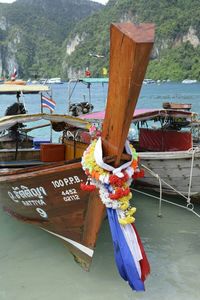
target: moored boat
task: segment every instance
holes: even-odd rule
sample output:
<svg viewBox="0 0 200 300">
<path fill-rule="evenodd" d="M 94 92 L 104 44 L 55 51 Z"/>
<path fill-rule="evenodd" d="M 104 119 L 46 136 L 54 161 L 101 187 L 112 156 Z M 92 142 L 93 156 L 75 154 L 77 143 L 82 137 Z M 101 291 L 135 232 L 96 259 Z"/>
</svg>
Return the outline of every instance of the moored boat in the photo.
<svg viewBox="0 0 200 300">
<path fill-rule="evenodd" d="M 1 143 L 0 156 L 0 166 L 1 170 L 0 177 L 1 205 L 6 212 L 19 220 L 36 225 L 63 240 L 73 254 L 76 259 L 87 271 L 91 262 L 97 233 L 103 216 L 104 209 L 98 197 L 82 191 L 80 188 L 80 183 L 86 180 L 86 176 L 82 170 L 80 159 L 76 160 L 72 150 L 78 151 L 78 147 L 74 147 L 70 140 L 66 140 L 61 144 L 51 142 L 49 136 L 48 143 L 41 139 L 35 143 L 33 138 L 27 135 L 27 133 L 47 125 L 51 126 L 54 131 L 63 131 L 63 140 L 68 129 L 72 128 L 88 130 L 90 123 L 69 116 L 63 115 L 41 113 L 33 114 L 29 114 L 18 111 L 21 114 L 11 115 L 7 115 L 0 118 Z M 49 87 L 41 85 L 15 86 L 5 85 L 0 88 L 0 95 L 16 94 L 18 101 L 20 93 L 27 94 L 40 94 L 40 98 L 45 93 L 49 91 Z M 32 127 L 33 122 L 44 120 L 49 123 Z M 18 108 L 22 103 L 16 101 Z M 31 127 L 27 128 L 26 124 L 31 124 Z M 96 218 L 93 218 L 93 213 Z"/>
<path fill-rule="evenodd" d="M 161 187 L 164 194 L 183 194 L 188 200 L 200 198 L 200 188 L 199 184 L 200 172 L 200 122 L 198 113 L 190 111 L 192 104 L 185 104 L 164 102 L 162 109 L 136 109 L 132 121 L 132 125 L 129 132 L 129 139 L 136 149 L 139 155 L 141 164 L 146 170 L 143 178 L 136 179 L 136 183 L 140 186 L 159 191 Z M 83 118 L 95 122 L 104 121 L 104 112 L 97 112 L 84 115 Z M 159 184 L 162 179 L 162 186 Z"/>
<path fill-rule="evenodd" d="M 66 244 L 78 262 L 88 271 L 91 262 L 97 237 L 105 211 L 104 204 L 100 201 L 98 191 L 89 192 L 81 189 L 80 184 L 86 181 L 87 177 L 84 171 L 80 160 L 87 145 L 81 141 L 72 140 L 69 132 L 73 131 L 77 132 L 84 131 L 89 128 L 88 122 L 75 117 L 41 113 L 34 115 L 23 114 L 12 116 L 7 116 L 0 119 L 0 129 L 5 130 L 20 123 L 24 124 L 35 119 L 42 118 L 50 121 L 53 129 L 62 132 L 62 143 L 58 145 L 53 143 L 41 144 L 41 149 L 34 149 L 38 155 L 34 160 L 32 155 L 27 158 L 27 154 L 31 149 L 18 149 L 17 158 L 2 159 L 1 164 L 2 169 L 0 180 L 1 203 L 5 211 L 20 220 L 37 225 L 41 228 L 62 239 Z M 121 24 L 112 24 L 111 31 L 110 72 L 108 97 L 105 120 L 103 125 L 102 138 L 103 156 L 101 160 L 112 163 L 114 169 L 119 167 L 122 171 L 132 164 L 134 156 L 123 152 L 130 124 L 145 74 L 153 44 L 154 36 L 154 24 L 135 25 L 128 23 Z M 135 270 L 129 270 L 124 277 L 133 289 L 144 290 L 144 281 L 149 271 L 149 266 L 141 242 L 132 225 L 134 208 L 126 212 L 127 207 L 122 213 L 119 206 L 117 213 L 124 215 L 119 218 L 126 221 L 134 235 L 135 240 L 139 254 L 135 264 L 131 250 L 123 257 L 124 269 L 136 264 Z M 116 213 L 108 209 L 110 220 L 114 217 L 119 230 L 126 230 L 126 226 L 120 227 Z M 119 176 L 124 177 L 124 183 L 132 176 L 133 167 L 129 167 L 130 176 L 119 172 Z M 127 183 L 125 192 L 130 197 Z M 3 154 L 6 156 L 7 150 L 3 148 Z M 116 196 L 113 189 L 111 195 Z M 124 74 L 121 79 L 122 69 Z M 115 235 L 115 246 L 117 240 Z M 144 259 L 145 263 L 140 264 Z"/>
<path fill-rule="evenodd" d="M 93 97 L 92 96 L 93 85 L 96 90 L 97 88 L 97 84 L 100 85 L 101 90 L 104 86 L 104 85 L 108 83 L 108 78 L 104 77 L 103 78 L 99 78 L 85 77 L 86 78 L 71 79 L 68 83 L 68 92 L 67 107 L 68 113 L 72 115 L 73 116 L 78 116 L 83 114 L 87 114 L 95 109 L 93 104 L 92 101 Z M 74 98 L 75 90 L 75 89 L 78 84 L 82 84 L 85 88 L 85 92 L 82 99 L 80 99 Z"/>
<path fill-rule="evenodd" d="M 26 81 L 19 79 L 15 79 L 17 80 L 6 80 L 3 82 L 4 84 L 15 85 L 25 85 L 26 83 Z"/>
<path fill-rule="evenodd" d="M 200 162 L 200 122 L 198 114 L 193 112 L 188 111 L 189 105 L 172 104 L 173 108 L 148 111 L 133 118 L 138 127 L 138 141 L 133 141 L 133 144 L 139 153 L 141 165 L 146 169 L 144 177 L 136 180 L 137 183 L 159 192 L 162 187 L 162 192 L 166 194 L 179 194 L 184 196 L 189 203 L 191 199 L 200 199 L 200 188 L 199 186 L 200 170 L 199 166 Z M 177 108 L 182 106 L 182 109 Z"/>
</svg>

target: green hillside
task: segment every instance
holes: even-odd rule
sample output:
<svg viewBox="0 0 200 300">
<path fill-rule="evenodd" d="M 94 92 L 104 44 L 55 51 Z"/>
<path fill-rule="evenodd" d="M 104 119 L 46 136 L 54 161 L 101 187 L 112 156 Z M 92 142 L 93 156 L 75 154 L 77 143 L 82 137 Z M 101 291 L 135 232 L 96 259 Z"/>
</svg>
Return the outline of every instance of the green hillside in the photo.
<svg viewBox="0 0 200 300">
<path fill-rule="evenodd" d="M 76 23 L 102 8 L 102 5 L 88 0 L 58 0 L 54 1 L 50 0 L 18 0 L 12 4 L 0 4 L 0 58 L 2 62 L 2 72 L 9 74 L 15 64 L 17 64 L 20 76 L 26 78 L 30 76 L 48 77 L 61 75 L 62 71 L 61 67 L 64 53 L 62 46 L 63 42 Z"/>
<path fill-rule="evenodd" d="M 108 31 L 110 22 L 131 21 L 136 23 L 145 22 L 153 22 L 156 26 L 156 39 L 151 61 L 148 70 L 147 76 L 154 79 L 162 79 L 181 80 L 185 78 L 195 78 L 200 80 L 200 16 L 199 1 L 195 0 L 188 1 L 186 0 L 150 0 L 152 1 L 139 0 L 135 1 L 131 0 L 110 0 L 106 8 L 88 19 L 81 22 L 74 28 L 69 37 L 66 44 L 77 34 L 81 37 L 84 33 L 86 37 L 77 47 L 75 51 L 70 55 L 66 55 L 66 61 L 65 72 L 67 73 L 70 67 L 75 71 L 89 66 L 94 76 L 101 75 L 102 66 L 108 66 L 109 52 L 109 33 Z M 97 53 L 106 56 L 100 59 L 87 55 L 90 53 Z"/>
<path fill-rule="evenodd" d="M 187 78 L 200 80 L 200 11 L 199 0 L 153 0 L 149 1 L 143 0 L 110 0 L 105 7 L 97 3 L 87 0 L 18 0 L 11 5 L 7 4 L 0 4 L 0 74 L 9 74 L 15 65 L 17 65 L 20 76 L 24 78 L 35 77 L 55 77 L 60 76 L 67 78 L 84 73 L 85 68 L 89 67 L 93 76 L 102 76 L 102 67 L 108 68 L 109 60 L 109 27 L 111 22 L 126 22 L 130 21 L 135 23 L 146 22 L 153 22 L 156 26 L 156 39 L 149 66 L 147 76 L 154 79 L 162 79 L 181 80 Z"/>
</svg>

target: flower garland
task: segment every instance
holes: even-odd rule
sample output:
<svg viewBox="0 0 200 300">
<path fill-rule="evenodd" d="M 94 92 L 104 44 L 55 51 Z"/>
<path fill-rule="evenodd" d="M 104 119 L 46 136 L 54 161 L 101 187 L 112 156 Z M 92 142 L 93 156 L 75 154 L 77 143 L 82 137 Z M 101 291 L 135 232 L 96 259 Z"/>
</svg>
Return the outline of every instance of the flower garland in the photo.
<svg viewBox="0 0 200 300">
<path fill-rule="evenodd" d="M 132 145 L 127 142 L 128 147 L 132 158 L 131 162 L 125 164 L 124 167 L 116 169 L 104 163 L 102 168 L 101 163 L 97 162 L 97 156 L 96 152 L 97 144 L 102 142 L 98 140 L 93 140 L 89 146 L 85 151 L 82 158 L 82 165 L 83 169 L 88 177 L 88 180 L 86 184 L 82 183 L 81 188 L 82 190 L 93 191 L 97 186 L 99 189 L 99 193 L 102 201 L 107 208 L 117 209 L 120 213 L 119 222 L 122 225 L 131 224 L 136 220 L 133 216 L 136 211 L 136 207 L 131 207 L 130 202 L 131 197 L 132 199 L 132 194 L 130 190 L 130 185 L 133 178 L 137 178 L 142 176 L 143 174 L 138 167 L 138 155 Z"/>
</svg>

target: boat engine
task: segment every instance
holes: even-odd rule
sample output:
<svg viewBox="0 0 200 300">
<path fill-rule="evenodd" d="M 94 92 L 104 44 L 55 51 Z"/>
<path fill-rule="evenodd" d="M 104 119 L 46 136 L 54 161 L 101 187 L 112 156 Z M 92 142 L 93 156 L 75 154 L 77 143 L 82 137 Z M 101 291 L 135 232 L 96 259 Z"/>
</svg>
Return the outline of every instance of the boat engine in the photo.
<svg viewBox="0 0 200 300">
<path fill-rule="evenodd" d="M 14 103 L 6 109 L 5 116 L 10 115 L 26 114 L 26 111 L 23 103 L 20 103 L 16 102 Z"/>
<path fill-rule="evenodd" d="M 14 103 L 6 109 L 5 116 L 13 115 L 26 114 L 26 110 L 23 103 L 16 102 Z M 17 129 L 25 126 L 21 123 L 19 123 L 9 128 L 9 131 L 12 132 L 16 132 L 16 130 L 19 130 Z"/>
<path fill-rule="evenodd" d="M 25 148 L 32 147 L 33 142 L 33 138 L 29 136 L 28 137 L 26 133 L 22 132 L 19 132 L 26 126 L 22 123 L 17 123 L 1 133 L 0 140 L 0 148 L 5 149 L 15 148 L 16 150 L 16 156 L 17 158 L 17 154 L 18 148 Z M 17 115 L 22 114 L 26 114 L 26 110 L 23 103 L 17 102 L 15 103 L 14 103 L 6 109 L 5 116 Z"/>
<path fill-rule="evenodd" d="M 82 114 L 86 114 L 92 111 L 94 107 L 93 105 L 87 102 L 78 102 L 80 103 L 75 103 L 71 104 L 69 108 L 69 112 L 71 112 L 72 116 L 78 116 Z"/>
</svg>

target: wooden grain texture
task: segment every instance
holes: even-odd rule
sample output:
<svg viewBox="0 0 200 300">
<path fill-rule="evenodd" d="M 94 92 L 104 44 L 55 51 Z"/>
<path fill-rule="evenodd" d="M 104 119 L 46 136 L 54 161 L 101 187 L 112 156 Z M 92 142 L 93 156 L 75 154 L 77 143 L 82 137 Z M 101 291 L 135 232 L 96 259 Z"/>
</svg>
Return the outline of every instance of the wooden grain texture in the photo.
<svg viewBox="0 0 200 300">
<path fill-rule="evenodd" d="M 110 40 L 111 38 L 110 55 L 109 82 L 108 97 L 102 135 L 104 156 L 116 155 L 116 159 L 114 165 L 116 166 L 120 163 L 121 155 L 122 155 L 130 124 L 140 91 L 148 63 L 154 40 L 154 24 L 149 24 L 135 25 L 131 23 L 124 23 L 120 24 L 111 24 Z"/>
<path fill-rule="evenodd" d="M 83 236 L 83 241 L 82 239 L 83 244 L 89 247 L 94 248 L 94 247 L 96 243 L 98 232 L 99 232 L 102 221 L 105 211 L 105 207 L 102 202 L 100 198 L 98 190 L 94 191 L 96 192 L 91 193 L 90 198 L 88 202 L 87 212 L 86 214 L 84 227 Z"/>
</svg>

